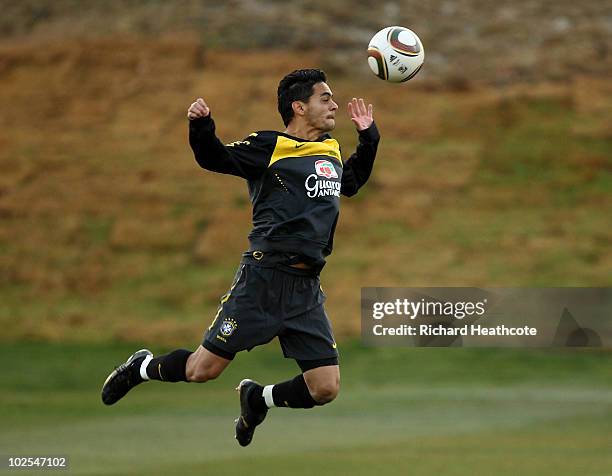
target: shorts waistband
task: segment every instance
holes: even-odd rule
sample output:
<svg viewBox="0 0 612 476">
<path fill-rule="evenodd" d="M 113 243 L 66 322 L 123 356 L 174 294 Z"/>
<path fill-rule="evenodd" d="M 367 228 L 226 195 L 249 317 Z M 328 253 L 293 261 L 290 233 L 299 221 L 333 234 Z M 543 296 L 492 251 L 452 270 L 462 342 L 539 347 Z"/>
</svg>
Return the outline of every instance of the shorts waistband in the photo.
<svg viewBox="0 0 612 476">
<path fill-rule="evenodd" d="M 315 266 L 309 269 L 293 267 L 290 265 L 302 262 L 299 255 L 294 253 L 276 252 L 266 252 L 255 250 L 242 253 L 241 264 L 248 264 L 268 268 L 274 268 L 292 274 L 299 276 L 318 277 L 322 268 Z"/>
</svg>

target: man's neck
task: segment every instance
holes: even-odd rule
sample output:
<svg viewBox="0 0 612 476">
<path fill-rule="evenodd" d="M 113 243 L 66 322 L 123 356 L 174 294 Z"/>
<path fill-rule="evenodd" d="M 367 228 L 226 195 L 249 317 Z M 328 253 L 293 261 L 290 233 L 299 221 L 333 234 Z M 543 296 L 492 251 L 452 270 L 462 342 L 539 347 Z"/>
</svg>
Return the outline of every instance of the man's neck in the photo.
<svg viewBox="0 0 612 476">
<path fill-rule="evenodd" d="M 302 139 L 312 141 L 317 140 L 324 132 L 306 125 L 299 125 L 291 123 L 289 124 L 284 132 L 289 135 Z"/>
</svg>

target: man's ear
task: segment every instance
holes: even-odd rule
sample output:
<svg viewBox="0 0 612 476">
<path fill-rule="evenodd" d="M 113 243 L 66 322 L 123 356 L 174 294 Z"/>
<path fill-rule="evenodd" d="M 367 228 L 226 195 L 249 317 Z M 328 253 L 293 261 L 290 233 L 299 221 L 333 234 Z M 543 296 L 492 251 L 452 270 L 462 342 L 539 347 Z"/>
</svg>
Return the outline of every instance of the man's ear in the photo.
<svg viewBox="0 0 612 476">
<path fill-rule="evenodd" d="M 292 104 L 292 108 L 295 116 L 303 116 L 305 113 L 305 106 L 303 102 L 301 101 L 293 101 Z"/>
</svg>

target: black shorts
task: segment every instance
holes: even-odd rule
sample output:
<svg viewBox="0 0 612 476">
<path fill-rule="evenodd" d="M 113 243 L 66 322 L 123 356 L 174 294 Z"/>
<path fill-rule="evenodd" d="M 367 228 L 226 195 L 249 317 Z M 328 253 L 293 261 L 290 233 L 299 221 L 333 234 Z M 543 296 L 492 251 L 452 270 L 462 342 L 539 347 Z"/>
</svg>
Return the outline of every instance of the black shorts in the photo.
<svg viewBox="0 0 612 476">
<path fill-rule="evenodd" d="M 298 360 L 302 369 L 312 367 L 301 361 L 323 362 L 327 365 L 337 363 L 338 354 L 330 323 L 323 306 L 325 299 L 317 271 L 294 268 L 284 263 L 279 255 L 267 255 L 256 260 L 248 252 L 243 255 L 243 259 L 229 291 L 222 298 L 215 318 L 205 334 L 202 345 L 210 351 L 224 358 L 231 359 L 239 352 L 268 342 L 278 336 L 285 357 Z"/>
</svg>

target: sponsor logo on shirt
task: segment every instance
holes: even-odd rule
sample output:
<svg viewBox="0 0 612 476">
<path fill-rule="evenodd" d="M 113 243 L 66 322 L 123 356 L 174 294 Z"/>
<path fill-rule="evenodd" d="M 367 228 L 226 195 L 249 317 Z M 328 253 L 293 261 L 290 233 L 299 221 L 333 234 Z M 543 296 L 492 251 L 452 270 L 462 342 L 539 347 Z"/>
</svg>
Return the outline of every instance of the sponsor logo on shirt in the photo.
<svg viewBox="0 0 612 476">
<path fill-rule="evenodd" d="M 317 175 L 322 176 L 328 178 L 338 178 L 338 175 L 333 165 L 330 161 L 326 160 L 317 160 L 315 163 L 315 170 Z"/>
<path fill-rule="evenodd" d="M 311 198 L 329 196 L 340 196 L 341 183 L 336 180 L 328 180 L 333 178 L 337 179 L 338 175 L 332 163 L 327 160 L 317 160 L 315 163 L 315 173 L 308 175 L 305 181 L 305 187 L 307 196 Z"/>
</svg>

